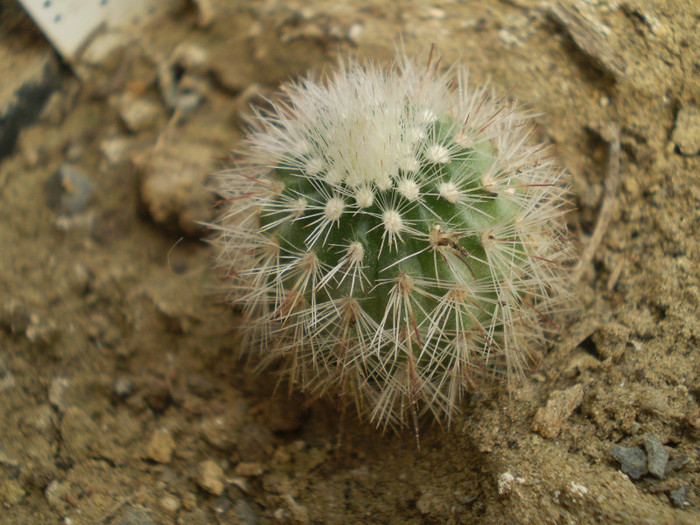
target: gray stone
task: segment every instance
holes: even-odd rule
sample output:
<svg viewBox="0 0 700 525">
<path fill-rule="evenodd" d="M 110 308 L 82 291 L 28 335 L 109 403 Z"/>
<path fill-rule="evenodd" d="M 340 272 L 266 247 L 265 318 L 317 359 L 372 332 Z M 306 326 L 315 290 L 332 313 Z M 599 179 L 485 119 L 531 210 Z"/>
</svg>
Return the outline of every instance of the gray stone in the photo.
<svg viewBox="0 0 700 525">
<path fill-rule="evenodd" d="M 669 454 L 656 436 L 650 433 L 645 433 L 642 437 L 648 460 L 648 469 L 651 474 L 658 478 L 663 479 L 665 476 L 666 467 L 669 459 Z"/>
<path fill-rule="evenodd" d="M 54 377 L 51 382 L 48 389 L 48 399 L 51 405 L 63 413 L 68 407 L 65 397 L 65 393 L 70 387 L 70 383 L 67 378 L 58 376 L 60 377 Z"/>
<path fill-rule="evenodd" d="M 669 472 L 674 472 L 681 469 L 690 462 L 689 458 L 682 454 L 676 454 L 668 463 L 666 469 L 666 474 L 671 473 Z"/>
<path fill-rule="evenodd" d="M 134 385 L 132 381 L 129 377 L 124 376 L 120 376 L 115 379 L 113 386 L 115 394 L 122 399 L 128 397 L 132 393 L 134 389 Z"/>
<path fill-rule="evenodd" d="M 671 500 L 675 506 L 679 508 L 683 508 L 689 505 L 688 496 L 689 490 L 687 486 L 684 486 L 670 492 L 670 496 Z"/>
<path fill-rule="evenodd" d="M 46 182 L 44 188 L 47 205 L 59 214 L 68 216 L 80 213 L 84 211 L 92 200 L 94 193 L 94 186 L 86 172 L 75 166 L 65 164 L 60 166 L 57 170 Z"/>
<path fill-rule="evenodd" d="M 636 480 L 648 473 L 647 456 L 645 452 L 639 447 L 625 447 L 617 445 L 612 447 L 610 454 L 612 457 L 620 462 L 620 470 L 631 478 Z"/>
</svg>

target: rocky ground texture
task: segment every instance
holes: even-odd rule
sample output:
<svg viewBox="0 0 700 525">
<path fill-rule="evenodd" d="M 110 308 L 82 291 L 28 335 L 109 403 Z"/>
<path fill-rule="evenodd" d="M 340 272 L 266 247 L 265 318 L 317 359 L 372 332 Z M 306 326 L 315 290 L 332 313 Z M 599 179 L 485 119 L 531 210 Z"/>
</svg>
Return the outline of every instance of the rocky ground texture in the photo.
<svg viewBox="0 0 700 525">
<path fill-rule="evenodd" d="M 700 5 L 693 0 L 551 1 L 547 0 L 306 2 L 202 0 L 185 3 L 106 61 L 82 69 L 80 78 L 58 63 L 40 34 L 17 11 L 0 23 L 0 73 L 9 79 L 37 61 L 56 86 L 33 125 L 18 125 L 16 140 L 3 138 L 0 185 L 0 522 L 73 524 L 434 523 L 540 524 L 545 523 L 698 523 L 700 516 Z M 235 358 L 236 314 L 221 304 L 203 222 L 215 216 L 214 195 L 205 188 L 210 174 L 226 166 L 228 154 L 241 138 L 241 113 L 285 81 L 309 70 L 320 72 L 348 53 L 389 61 L 399 41 L 409 53 L 424 52 L 435 42 L 445 64 L 460 59 L 470 66 L 474 82 L 489 81 L 534 109 L 541 139 L 552 144 L 571 176 L 573 211 L 567 220 L 583 254 L 575 308 L 560 320 L 561 336 L 543 349 L 539 368 L 510 393 L 497 386 L 474 392 L 450 429 L 423 423 L 419 452 L 412 432 L 383 435 L 348 415 L 341 423 L 336 403 L 277 389 L 274 370 L 254 376 Z"/>
</svg>

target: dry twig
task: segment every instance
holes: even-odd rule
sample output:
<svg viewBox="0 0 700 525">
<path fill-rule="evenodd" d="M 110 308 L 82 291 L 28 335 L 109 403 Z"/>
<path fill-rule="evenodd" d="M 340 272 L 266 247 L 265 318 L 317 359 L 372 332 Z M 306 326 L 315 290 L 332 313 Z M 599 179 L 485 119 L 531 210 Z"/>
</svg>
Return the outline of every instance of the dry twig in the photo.
<svg viewBox="0 0 700 525">
<path fill-rule="evenodd" d="M 601 137 L 609 144 L 607 169 L 604 185 L 604 194 L 600 210 L 594 231 L 574 272 L 573 278 L 575 283 L 579 281 L 584 270 L 590 263 L 606 231 L 614 208 L 619 182 L 620 154 L 620 130 L 617 124 L 609 123 L 598 130 Z"/>
</svg>

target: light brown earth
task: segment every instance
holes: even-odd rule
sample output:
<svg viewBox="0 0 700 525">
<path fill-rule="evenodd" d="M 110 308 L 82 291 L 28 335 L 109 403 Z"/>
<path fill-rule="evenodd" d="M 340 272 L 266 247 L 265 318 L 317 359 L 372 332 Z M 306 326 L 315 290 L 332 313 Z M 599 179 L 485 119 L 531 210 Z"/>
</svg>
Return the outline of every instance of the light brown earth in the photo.
<svg viewBox="0 0 700 525">
<path fill-rule="evenodd" d="M 22 131 L 15 153 L 0 164 L 0 522 L 4 524 L 73 524 L 395 523 L 574 524 L 599 523 L 700 523 L 700 4 L 693 0 L 579 1 L 580 14 L 549 1 L 289 1 L 211 2 L 215 16 L 207 28 L 198 27 L 194 1 L 147 30 L 140 41 L 77 80 L 68 72 L 37 124 Z M 207 174 L 226 166 L 226 156 L 241 138 L 240 111 L 288 78 L 327 67 L 349 52 L 387 62 L 401 38 L 408 53 L 423 52 L 435 43 L 446 65 L 460 58 L 470 67 L 474 82 L 489 81 L 535 110 L 540 138 L 552 144 L 571 175 L 574 209 L 567 221 L 583 252 L 603 209 L 611 210 L 602 241 L 580 277 L 575 311 L 559 321 L 562 335 L 547 348 L 538 370 L 509 393 L 498 387 L 477 392 L 464 403 L 462 415 L 449 429 L 423 422 L 419 453 L 412 432 L 383 435 L 348 416 L 341 431 L 336 403 L 275 390 L 275 371 L 252 375 L 234 358 L 236 315 L 218 303 L 211 248 L 191 221 L 211 219 L 212 196 L 200 190 Z M 609 454 L 613 445 L 642 446 L 646 432 L 658 437 L 671 457 L 663 479 L 650 475 L 632 481 Z M 181 53 L 180 84 L 206 98 L 200 106 L 175 123 L 156 85 L 156 73 L 179 44 L 193 45 Z M 95 192 L 90 204 L 76 204 L 70 217 L 48 206 L 52 194 L 76 187 L 46 189 L 46 181 L 66 162 L 81 169 Z M 622 144 L 618 187 L 608 167 L 608 145 L 598 132 L 611 122 L 619 126 Z M 22 38 L 22 27 L 2 28 L 5 45 L 46 46 L 40 37 Z"/>
</svg>

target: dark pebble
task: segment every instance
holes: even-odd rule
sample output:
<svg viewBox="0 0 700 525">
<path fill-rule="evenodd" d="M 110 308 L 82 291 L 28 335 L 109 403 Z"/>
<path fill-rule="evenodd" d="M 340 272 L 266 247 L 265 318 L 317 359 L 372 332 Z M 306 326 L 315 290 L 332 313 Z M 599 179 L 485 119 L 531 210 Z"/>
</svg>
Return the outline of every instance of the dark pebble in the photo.
<svg viewBox="0 0 700 525">
<path fill-rule="evenodd" d="M 645 452 L 639 447 L 624 447 L 616 445 L 611 448 L 610 456 L 620 462 L 620 470 L 631 478 L 636 480 L 648 473 L 647 456 Z"/>
<path fill-rule="evenodd" d="M 689 504 L 688 497 L 688 493 L 689 491 L 687 485 L 670 492 L 670 496 L 671 500 L 676 507 L 681 508 L 685 508 Z"/>
<path fill-rule="evenodd" d="M 665 476 L 666 467 L 669 459 L 669 454 L 656 436 L 650 433 L 645 433 L 642 437 L 648 460 L 648 471 L 657 478 L 663 479 Z"/>
</svg>

